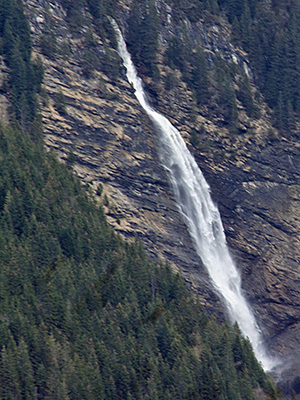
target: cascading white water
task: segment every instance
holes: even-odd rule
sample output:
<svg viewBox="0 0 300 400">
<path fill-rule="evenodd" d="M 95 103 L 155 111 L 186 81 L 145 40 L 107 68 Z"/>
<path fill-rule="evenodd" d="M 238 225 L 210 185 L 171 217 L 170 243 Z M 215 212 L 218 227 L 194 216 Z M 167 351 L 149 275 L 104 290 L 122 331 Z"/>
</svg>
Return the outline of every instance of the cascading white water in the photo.
<svg viewBox="0 0 300 400">
<path fill-rule="evenodd" d="M 167 170 L 172 184 L 178 206 L 185 219 L 190 234 L 193 239 L 196 250 L 208 271 L 214 286 L 225 302 L 231 319 L 238 322 L 240 328 L 244 335 L 250 339 L 256 356 L 261 363 L 265 370 L 271 370 L 277 365 L 277 361 L 267 355 L 260 332 L 255 320 L 254 316 L 241 291 L 241 278 L 228 250 L 219 211 L 211 199 L 209 187 L 201 171 L 187 148 L 185 143 L 177 129 L 163 116 L 154 110 L 147 101 L 141 80 L 138 76 L 126 47 L 122 34 L 115 21 L 111 20 L 117 36 L 119 54 L 123 60 L 127 73 L 128 81 L 133 85 L 137 99 L 152 121 L 160 135 L 160 144 L 159 148 L 161 162 Z"/>
</svg>

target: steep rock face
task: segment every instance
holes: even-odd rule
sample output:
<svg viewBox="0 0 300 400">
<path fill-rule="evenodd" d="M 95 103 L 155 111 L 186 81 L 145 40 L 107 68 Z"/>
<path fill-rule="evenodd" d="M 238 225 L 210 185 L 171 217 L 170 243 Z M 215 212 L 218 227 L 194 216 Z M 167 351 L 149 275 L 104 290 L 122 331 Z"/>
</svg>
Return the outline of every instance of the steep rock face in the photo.
<svg viewBox="0 0 300 400">
<path fill-rule="evenodd" d="M 242 268 L 243 286 L 247 293 L 270 340 L 270 346 L 286 355 L 296 354 L 296 363 L 292 368 L 294 372 L 298 369 L 299 351 L 299 281 L 299 176 L 298 171 L 300 159 L 297 155 L 297 144 L 283 140 L 275 143 L 262 143 L 258 146 L 250 142 L 247 146 L 241 147 L 241 153 L 237 158 L 238 162 L 233 165 L 231 160 L 222 161 L 222 177 L 218 176 L 215 171 L 206 169 L 207 175 L 219 201 L 219 207 L 222 214 L 230 247 L 234 250 L 238 265 Z"/>
<path fill-rule="evenodd" d="M 283 378 L 291 382 L 300 374 L 300 347 L 299 336 L 300 330 L 299 287 L 299 261 L 300 251 L 299 234 L 300 230 L 299 219 L 299 167 L 300 159 L 298 137 L 294 136 L 289 138 L 279 137 L 276 129 L 272 128 L 269 110 L 261 98 L 260 103 L 261 115 L 259 119 L 249 119 L 239 103 L 239 133 L 231 133 L 220 116 L 204 109 L 195 117 L 187 108 L 183 114 L 174 93 L 158 91 L 156 106 L 173 119 L 172 121 L 182 133 L 195 129 L 198 133 L 198 145 L 190 148 L 211 187 L 213 197 L 220 209 L 228 242 L 243 278 L 243 287 L 267 338 L 269 347 L 276 353 L 285 356 Z M 219 24 L 200 21 L 194 24 L 186 22 L 191 41 L 199 41 L 209 54 L 208 60 L 213 63 L 213 58 L 221 53 L 223 59 L 236 63 L 238 68 L 244 69 L 250 78 L 252 74 L 245 54 L 231 45 L 229 39 L 229 32 Z M 166 31 L 172 32 L 172 20 L 168 19 L 170 25 Z"/>
<path fill-rule="evenodd" d="M 148 119 L 142 111 L 120 65 L 115 77 L 108 76 L 101 68 L 101 60 L 105 58 L 107 49 L 93 29 L 94 48 L 100 63 L 87 78 L 84 73 L 82 58 L 86 44 L 84 38 L 89 28 L 84 28 L 78 33 L 71 33 L 65 18 L 66 14 L 59 2 L 51 2 L 48 9 L 43 1 L 26 1 L 26 10 L 31 23 L 35 51 L 41 53 L 40 38 L 45 28 L 45 21 L 50 14 L 59 49 L 68 44 L 69 52 L 67 59 L 63 50 L 52 58 L 44 56 L 45 78 L 45 94 L 41 101 L 47 148 L 55 150 L 61 159 L 67 160 L 76 155 L 74 169 L 83 182 L 100 194 L 99 183 L 103 184 L 103 192 L 99 199 L 106 209 L 109 221 L 120 233 L 129 238 L 136 235 L 144 241 L 147 250 L 154 259 L 168 260 L 175 268 L 183 272 L 186 279 L 198 292 L 208 310 L 222 308 L 210 285 L 206 272 L 195 252 L 183 222 L 174 203 L 165 172 L 160 165 L 156 148 L 156 135 Z M 300 196 L 299 175 L 300 151 L 296 138 L 280 139 L 270 135 L 271 124 L 266 106 L 260 101 L 261 117 L 257 120 L 250 120 L 239 104 L 239 118 L 240 134 L 232 134 L 218 113 L 203 109 L 200 114 L 191 93 L 181 79 L 180 73 L 176 71 L 177 84 L 167 91 L 162 83 L 169 70 L 161 60 L 159 67 L 161 75 L 160 87 L 152 97 L 155 106 L 167 116 L 183 135 L 212 188 L 212 195 L 220 209 L 229 245 L 242 273 L 243 286 L 274 352 L 291 358 L 292 366 L 289 371 L 291 382 L 300 372 L 299 360 L 300 314 L 298 303 L 300 293 L 299 266 L 300 252 L 299 239 L 300 223 L 299 206 Z M 208 63 L 213 64 L 215 55 L 220 53 L 226 61 L 234 62 L 251 77 L 246 55 L 230 44 L 228 27 L 220 22 L 203 20 L 193 24 L 188 21 L 183 22 L 191 41 L 202 44 L 206 51 Z M 164 22 L 161 33 L 161 51 L 178 28 L 172 21 L 172 10 L 160 0 L 158 9 Z M 121 2 L 119 12 L 121 23 L 125 26 L 129 3 Z M 190 143 L 191 129 L 198 131 L 198 144 L 194 148 Z M 58 99 L 62 92 L 63 103 L 59 109 Z M 87 19 L 91 24 L 91 18 L 85 10 Z"/>
</svg>

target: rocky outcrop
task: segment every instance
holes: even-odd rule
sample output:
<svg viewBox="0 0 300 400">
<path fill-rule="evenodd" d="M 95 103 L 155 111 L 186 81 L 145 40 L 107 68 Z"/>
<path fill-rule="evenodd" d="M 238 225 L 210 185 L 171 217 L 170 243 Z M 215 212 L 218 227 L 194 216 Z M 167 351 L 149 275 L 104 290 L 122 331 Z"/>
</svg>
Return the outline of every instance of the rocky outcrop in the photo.
<svg viewBox="0 0 300 400">
<path fill-rule="evenodd" d="M 138 104 L 131 87 L 127 82 L 120 63 L 114 78 L 101 70 L 101 59 L 105 57 L 106 47 L 93 30 L 94 47 L 100 61 L 89 77 L 85 76 L 82 62 L 87 28 L 72 34 L 65 20 L 65 12 L 58 2 L 50 2 L 48 8 L 38 0 L 26 1 L 26 11 L 30 19 L 35 51 L 41 53 L 39 38 L 45 28 L 46 15 L 51 16 L 53 29 L 60 49 L 68 47 L 69 53 L 59 50 L 54 58 L 43 57 L 45 70 L 44 93 L 41 99 L 46 146 L 65 161 L 75 156 L 74 171 L 105 207 L 109 222 L 126 238 L 138 237 L 142 239 L 148 252 L 154 260 L 168 261 L 199 294 L 205 307 L 210 311 L 222 308 L 197 255 L 173 199 L 164 169 L 160 165 L 156 149 L 157 137 L 150 122 Z M 159 66 L 161 77 L 159 89 L 152 96 L 155 106 L 168 117 L 179 130 L 189 146 L 211 187 L 213 197 L 220 209 L 229 245 L 241 271 L 244 289 L 252 305 L 269 343 L 270 350 L 276 354 L 281 354 L 293 365 L 287 369 L 291 383 L 300 373 L 300 311 L 299 306 L 300 286 L 299 271 L 300 249 L 299 237 L 300 227 L 300 178 L 299 174 L 300 150 L 296 138 L 278 138 L 276 130 L 272 129 L 267 107 L 260 99 L 261 117 L 251 121 L 239 103 L 239 133 L 232 134 L 217 111 L 198 108 L 191 93 L 183 82 L 179 72 L 175 71 L 176 84 L 166 90 L 163 79 L 170 72 L 161 60 Z M 184 20 L 185 29 L 194 43 L 201 43 L 205 48 L 208 61 L 212 66 L 216 52 L 252 76 L 245 53 L 230 44 L 228 26 L 220 21 L 204 20 L 193 23 Z M 157 5 L 164 23 L 161 35 L 161 50 L 178 28 L 172 22 L 172 11 L 162 0 Z M 191 129 L 199 133 L 196 147 L 190 144 Z M 119 13 L 126 16 L 129 5 L 122 1 Z M 58 97 L 64 103 L 58 108 Z M 89 18 L 90 30 L 93 24 Z"/>
</svg>

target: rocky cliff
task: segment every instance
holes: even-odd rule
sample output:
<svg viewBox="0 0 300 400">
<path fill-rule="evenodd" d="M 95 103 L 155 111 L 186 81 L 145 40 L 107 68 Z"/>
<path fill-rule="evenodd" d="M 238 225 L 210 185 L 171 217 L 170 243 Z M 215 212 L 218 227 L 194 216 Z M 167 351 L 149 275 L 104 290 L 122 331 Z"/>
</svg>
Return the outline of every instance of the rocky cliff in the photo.
<svg viewBox="0 0 300 400">
<path fill-rule="evenodd" d="M 184 26 L 186 38 L 196 46 L 200 44 L 204 48 L 208 65 L 213 66 L 217 56 L 221 56 L 230 65 L 235 64 L 237 77 L 243 69 L 247 73 L 261 113 L 256 119 L 248 117 L 242 104 L 238 102 L 238 130 L 233 133 L 217 109 L 199 106 L 179 71 L 166 66 L 163 57 L 168 41 L 181 29 L 173 19 L 172 9 L 162 1 L 157 1 L 157 7 L 161 21 L 158 64 L 159 76 L 156 81 L 144 75 L 152 102 L 181 132 L 210 185 L 213 197 L 220 209 L 229 245 L 243 277 L 243 287 L 266 337 L 271 353 L 283 355 L 288 368 L 283 376 L 297 392 L 297 378 L 300 374 L 300 313 L 299 304 L 300 284 L 299 273 L 300 245 L 299 241 L 300 223 L 299 203 L 300 199 L 300 146 L 295 135 L 289 139 L 280 138 L 271 124 L 269 110 L 251 79 L 252 75 L 246 53 L 230 44 L 230 26 L 220 19 L 204 17 L 194 22 L 182 19 L 180 26 Z M 45 71 L 44 90 L 40 100 L 47 148 L 55 151 L 60 158 L 69 163 L 82 181 L 105 208 L 109 221 L 119 233 L 128 238 L 140 237 L 148 252 L 156 260 L 165 260 L 182 273 L 191 287 L 198 292 L 207 311 L 217 310 L 222 315 L 222 306 L 209 281 L 207 274 L 195 252 L 185 226 L 177 210 L 164 169 L 160 165 L 156 149 L 157 137 L 152 125 L 139 106 L 111 42 L 100 37 L 87 9 L 83 9 L 85 23 L 78 29 L 70 28 L 65 10 L 59 1 L 49 3 L 39 0 L 24 1 L 30 22 L 35 53 L 42 55 Z M 120 1 L 117 13 L 120 25 L 126 30 L 130 1 Z M 55 51 L 44 45 L 41 38 L 50 32 L 54 33 Z M 165 84 L 171 73 L 173 85 Z M 192 141 L 191 132 L 196 133 Z"/>
</svg>

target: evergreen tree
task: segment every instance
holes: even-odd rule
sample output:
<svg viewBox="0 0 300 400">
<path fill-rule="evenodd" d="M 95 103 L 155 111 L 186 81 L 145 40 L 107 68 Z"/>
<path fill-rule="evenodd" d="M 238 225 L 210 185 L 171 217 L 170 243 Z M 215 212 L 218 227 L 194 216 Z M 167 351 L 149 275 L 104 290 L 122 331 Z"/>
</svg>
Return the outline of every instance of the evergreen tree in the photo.
<svg viewBox="0 0 300 400">
<path fill-rule="evenodd" d="M 131 9 L 130 15 L 128 21 L 128 32 L 127 39 L 128 47 L 136 64 L 141 68 L 144 68 L 146 73 L 148 73 L 150 76 L 157 72 L 157 68 L 155 64 L 156 60 L 156 54 L 158 46 L 159 22 L 155 1 L 153 0 L 148 0 L 144 3 L 141 3 L 140 0 L 134 0 Z"/>
<path fill-rule="evenodd" d="M 249 117 L 254 117 L 255 113 L 255 107 L 250 85 L 249 80 L 246 74 L 245 74 L 241 80 L 239 84 L 239 90 L 237 93 L 237 97 L 241 102 L 245 108 L 246 112 Z"/>
<path fill-rule="evenodd" d="M 209 84 L 208 80 L 208 76 L 205 57 L 203 50 L 200 48 L 198 48 L 195 53 L 193 59 L 192 65 L 191 80 L 191 86 L 194 90 L 196 95 L 197 101 L 200 104 L 205 104 L 208 100 L 209 96 L 209 92 L 208 88 Z"/>
<path fill-rule="evenodd" d="M 23 339 L 22 338 L 18 348 L 18 365 L 21 366 L 21 370 L 19 372 L 20 377 L 21 397 L 23 399 L 27 399 L 29 400 L 35 398 L 35 392 L 34 379 L 32 367 L 27 347 Z"/>
</svg>

